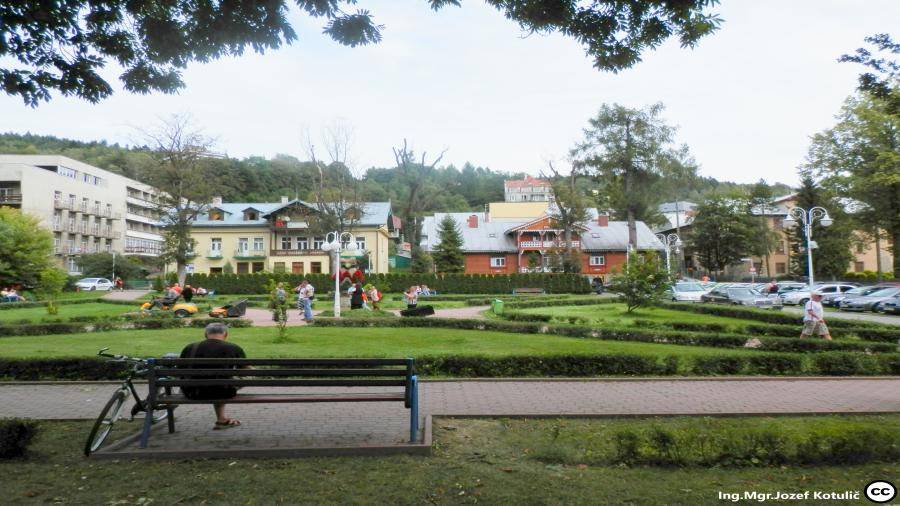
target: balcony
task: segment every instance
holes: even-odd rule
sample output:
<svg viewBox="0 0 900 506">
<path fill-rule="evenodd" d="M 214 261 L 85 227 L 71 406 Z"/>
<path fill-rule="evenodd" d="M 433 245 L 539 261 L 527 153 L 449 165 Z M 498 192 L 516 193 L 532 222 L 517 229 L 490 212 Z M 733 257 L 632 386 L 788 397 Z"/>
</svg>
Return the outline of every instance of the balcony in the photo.
<svg viewBox="0 0 900 506">
<path fill-rule="evenodd" d="M 59 209 L 72 210 L 75 204 L 74 200 L 58 199 L 54 199 L 54 209 Z"/>
<path fill-rule="evenodd" d="M 70 233 L 74 233 L 77 231 L 77 227 L 75 223 L 71 222 L 66 225 L 66 229 L 65 230 Z"/>
<path fill-rule="evenodd" d="M 56 232 L 60 232 L 64 231 L 65 227 L 64 226 L 61 222 L 52 222 L 51 227 L 52 231 Z"/>
<path fill-rule="evenodd" d="M 161 254 L 161 249 L 158 247 L 136 246 L 126 246 L 124 250 L 124 254 L 131 254 L 153 256 L 157 256 Z"/>
<path fill-rule="evenodd" d="M 519 249 L 534 249 L 557 248 L 555 247 L 563 248 L 567 247 L 565 241 L 519 241 Z M 580 241 L 576 240 L 571 241 L 571 245 L 574 249 L 580 247 Z"/>
<path fill-rule="evenodd" d="M 271 256 L 326 256 L 329 254 L 323 250 L 319 249 L 276 249 L 271 251 Z"/>
<path fill-rule="evenodd" d="M 219 248 L 218 250 L 211 249 L 207 252 L 206 258 L 213 259 L 218 259 L 223 257 L 222 252 Z"/>
<path fill-rule="evenodd" d="M 234 259 L 263 259 L 267 257 L 267 253 L 265 249 L 250 249 L 238 248 L 234 253 Z"/>
</svg>

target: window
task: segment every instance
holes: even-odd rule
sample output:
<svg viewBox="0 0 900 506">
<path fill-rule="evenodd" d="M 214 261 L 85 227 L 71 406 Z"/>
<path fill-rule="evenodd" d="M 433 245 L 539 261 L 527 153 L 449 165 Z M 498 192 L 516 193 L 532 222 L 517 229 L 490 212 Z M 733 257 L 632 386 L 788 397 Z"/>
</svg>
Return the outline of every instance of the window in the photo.
<svg viewBox="0 0 900 506">
<path fill-rule="evenodd" d="M 241 252 L 247 252 L 249 249 L 249 238 L 239 238 L 238 241 L 238 250 Z"/>
<path fill-rule="evenodd" d="M 82 178 L 83 182 L 90 184 L 91 183 L 93 179 L 92 176 L 86 173 L 83 173 L 83 177 Z"/>
<path fill-rule="evenodd" d="M 356 241 L 356 248 L 359 250 L 365 250 L 366 248 L 366 238 L 361 236 L 355 237 Z"/>
<path fill-rule="evenodd" d="M 786 274 L 786 263 L 780 262 L 776 264 L 776 274 Z"/>
<path fill-rule="evenodd" d="M 249 263 L 247 262 L 237 262 L 237 274 L 245 274 L 249 273 Z"/>
<path fill-rule="evenodd" d="M 291 236 L 282 236 L 281 239 L 281 249 L 284 250 L 288 250 L 292 249 L 291 246 L 292 240 Z"/>
<path fill-rule="evenodd" d="M 784 241 L 779 241 L 776 245 L 775 253 L 779 254 L 784 254 L 785 252 L 785 246 Z"/>
<path fill-rule="evenodd" d="M 210 274 L 222 274 L 223 270 L 223 268 L 221 267 L 211 267 L 210 270 Z"/>
<path fill-rule="evenodd" d="M 213 209 L 209 211 L 208 215 L 208 219 L 211 221 L 223 221 L 224 219 L 224 215 L 221 210 L 215 209 Z"/>
<path fill-rule="evenodd" d="M 264 271 L 264 262 L 253 262 L 251 266 L 253 274 L 254 273 L 260 272 Z"/>
<path fill-rule="evenodd" d="M 292 262 L 292 270 L 291 272 L 295 274 L 303 274 L 304 272 L 304 263 L 302 262 Z"/>
<path fill-rule="evenodd" d="M 864 253 L 865 246 L 861 243 L 858 243 L 856 246 L 856 252 L 859 253 Z"/>
<path fill-rule="evenodd" d="M 55 191 L 54 194 L 54 200 L 57 201 L 61 201 L 62 199 L 62 192 L 58 191 Z"/>
<path fill-rule="evenodd" d="M 67 267 L 70 273 L 71 272 L 80 272 L 76 257 L 69 257 L 67 260 Z"/>
<path fill-rule="evenodd" d="M 260 237 L 255 237 L 254 240 L 253 247 L 254 251 L 264 251 L 265 247 L 264 246 L 264 238 Z"/>
<path fill-rule="evenodd" d="M 591 255 L 589 261 L 589 265 L 592 266 L 604 266 L 605 264 L 605 256 L 603 255 Z"/>
<path fill-rule="evenodd" d="M 76 179 L 77 175 L 76 171 L 72 169 L 66 167 L 58 166 L 57 172 L 59 175 L 73 179 Z"/>
<path fill-rule="evenodd" d="M 220 252 L 222 248 L 222 239 L 220 238 L 211 238 L 210 247 L 210 251 Z"/>
<path fill-rule="evenodd" d="M 244 221 L 253 221 L 258 220 L 258 213 L 254 210 L 248 210 L 244 212 Z"/>
<path fill-rule="evenodd" d="M 310 272 L 313 273 L 318 274 L 322 272 L 322 263 L 320 262 L 311 262 L 310 267 Z"/>
<path fill-rule="evenodd" d="M 854 263 L 854 271 L 857 272 L 863 272 L 865 269 L 864 262 L 857 261 L 855 262 Z"/>
<path fill-rule="evenodd" d="M 773 227 L 776 229 L 783 229 L 783 218 L 773 218 Z"/>
<path fill-rule="evenodd" d="M 297 237 L 297 249 L 300 250 L 307 250 L 308 248 L 308 239 L 305 237 Z"/>
<path fill-rule="evenodd" d="M 274 262 L 273 267 L 273 272 L 278 273 L 282 273 L 286 272 L 286 269 L 285 262 Z"/>
<path fill-rule="evenodd" d="M 490 266 L 493 268 L 498 268 L 505 267 L 506 265 L 506 258 L 504 257 L 491 257 L 490 262 Z"/>
<path fill-rule="evenodd" d="M 313 248 L 311 249 L 317 250 L 321 250 L 324 243 L 324 238 L 322 237 L 315 237 L 313 240 Z"/>
</svg>

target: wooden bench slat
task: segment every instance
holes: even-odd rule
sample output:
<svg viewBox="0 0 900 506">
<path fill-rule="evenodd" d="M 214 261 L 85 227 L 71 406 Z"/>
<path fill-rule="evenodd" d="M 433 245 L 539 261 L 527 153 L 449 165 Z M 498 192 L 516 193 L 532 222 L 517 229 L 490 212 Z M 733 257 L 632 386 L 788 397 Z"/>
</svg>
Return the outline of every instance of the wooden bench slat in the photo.
<svg viewBox="0 0 900 506">
<path fill-rule="evenodd" d="M 156 373 L 158 377 L 167 376 L 179 377 L 192 376 L 209 376 L 222 375 L 224 371 L 231 376 L 255 376 L 259 377 L 272 376 L 340 376 L 352 377 L 363 376 L 372 376 L 381 377 L 385 376 L 400 377 L 406 377 L 407 371 L 400 369 L 282 369 L 226 369 L 222 368 L 196 369 L 168 368 L 159 368 Z"/>
<path fill-rule="evenodd" d="M 156 380 L 156 385 L 162 387 L 199 386 L 232 386 L 236 387 L 253 386 L 318 386 L 325 387 L 329 386 L 338 387 L 367 386 L 398 386 L 405 387 L 408 383 L 404 380 L 367 380 L 359 379 L 337 380 L 322 380 L 314 379 L 296 380 L 274 379 L 234 379 L 230 378 L 216 379 L 212 378 L 204 379 L 183 379 L 161 378 Z"/>
<path fill-rule="evenodd" d="M 404 394 L 400 393 L 391 394 L 387 393 L 381 394 L 361 394 L 335 395 L 298 394 L 296 395 L 286 394 L 281 395 L 275 394 L 258 395 L 252 394 L 240 394 L 233 398 L 225 399 L 200 400 L 190 399 L 182 395 L 168 395 L 160 396 L 157 400 L 157 405 L 202 404 L 218 403 L 235 404 L 274 403 L 350 402 L 405 401 Z"/>
</svg>

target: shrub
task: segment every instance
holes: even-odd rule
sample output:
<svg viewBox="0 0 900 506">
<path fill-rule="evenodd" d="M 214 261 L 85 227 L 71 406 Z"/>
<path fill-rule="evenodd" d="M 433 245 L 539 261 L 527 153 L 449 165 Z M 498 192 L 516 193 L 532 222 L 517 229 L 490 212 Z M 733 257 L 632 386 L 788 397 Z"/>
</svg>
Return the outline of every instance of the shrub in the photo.
<svg viewBox="0 0 900 506">
<path fill-rule="evenodd" d="M 753 355 L 747 357 L 747 374 L 772 375 L 798 375 L 803 374 L 803 362 L 801 357 L 781 354 L 769 354 L 765 355 Z"/>
<path fill-rule="evenodd" d="M 863 375 L 870 375 L 879 374 L 880 370 L 878 362 L 871 357 L 862 354 L 840 353 L 826 353 L 813 356 L 813 361 L 816 369 L 821 375 L 836 376 Z"/>
<path fill-rule="evenodd" d="M 742 356 L 712 356 L 708 357 L 695 357 L 693 370 L 696 375 L 733 375 L 740 374 L 746 366 L 747 358 Z"/>
<path fill-rule="evenodd" d="M 23 456 L 28 445 L 37 432 L 37 426 L 35 422 L 27 420 L 15 419 L 2 419 L 0 422 L 0 459 L 6 459 L 19 457 Z"/>
</svg>

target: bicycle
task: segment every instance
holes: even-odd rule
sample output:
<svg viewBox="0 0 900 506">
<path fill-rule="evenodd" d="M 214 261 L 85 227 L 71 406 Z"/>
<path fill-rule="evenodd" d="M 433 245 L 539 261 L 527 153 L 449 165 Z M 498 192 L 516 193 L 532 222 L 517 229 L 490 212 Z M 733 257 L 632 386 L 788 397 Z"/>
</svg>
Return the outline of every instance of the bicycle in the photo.
<svg viewBox="0 0 900 506">
<path fill-rule="evenodd" d="M 132 395 L 136 402 L 131 411 L 129 421 L 133 420 L 137 413 L 146 412 L 146 400 L 141 398 L 133 383 L 133 379 L 146 374 L 147 370 L 152 366 L 153 359 L 138 358 L 104 353 L 110 348 L 104 348 L 98 351 L 98 356 L 109 358 L 116 362 L 126 362 L 131 364 L 131 369 L 128 376 L 117 390 L 113 394 L 100 413 L 92 428 L 84 449 L 84 455 L 88 456 L 102 445 L 109 435 L 115 423 L 119 420 L 122 408 L 126 400 Z M 153 424 L 168 418 L 168 409 L 153 410 L 151 415 Z"/>
</svg>

